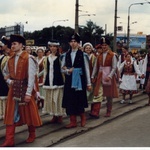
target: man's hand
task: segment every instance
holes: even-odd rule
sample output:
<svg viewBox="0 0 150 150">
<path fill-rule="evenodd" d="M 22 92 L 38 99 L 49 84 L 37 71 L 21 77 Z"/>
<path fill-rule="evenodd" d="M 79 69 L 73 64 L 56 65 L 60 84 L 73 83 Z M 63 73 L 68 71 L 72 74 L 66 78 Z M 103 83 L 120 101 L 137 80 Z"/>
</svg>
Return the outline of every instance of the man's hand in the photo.
<svg viewBox="0 0 150 150">
<path fill-rule="evenodd" d="M 72 73 L 74 68 L 73 67 L 69 69 L 68 72 L 70 75 Z"/>
<path fill-rule="evenodd" d="M 31 96 L 27 95 L 26 94 L 24 100 L 27 104 L 28 103 L 31 101 Z"/>
</svg>

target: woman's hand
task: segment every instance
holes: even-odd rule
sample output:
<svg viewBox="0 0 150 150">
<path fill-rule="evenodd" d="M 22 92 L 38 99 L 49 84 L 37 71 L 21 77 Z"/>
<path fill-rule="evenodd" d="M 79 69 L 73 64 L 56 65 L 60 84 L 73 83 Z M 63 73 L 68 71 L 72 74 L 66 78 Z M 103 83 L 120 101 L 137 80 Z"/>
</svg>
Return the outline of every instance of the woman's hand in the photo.
<svg viewBox="0 0 150 150">
<path fill-rule="evenodd" d="M 87 85 L 87 90 L 90 91 L 92 90 L 92 86 L 90 84 L 88 87 Z"/>
<path fill-rule="evenodd" d="M 106 77 L 105 80 L 105 82 L 107 82 L 111 81 L 111 78 L 110 77 Z"/>
</svg>

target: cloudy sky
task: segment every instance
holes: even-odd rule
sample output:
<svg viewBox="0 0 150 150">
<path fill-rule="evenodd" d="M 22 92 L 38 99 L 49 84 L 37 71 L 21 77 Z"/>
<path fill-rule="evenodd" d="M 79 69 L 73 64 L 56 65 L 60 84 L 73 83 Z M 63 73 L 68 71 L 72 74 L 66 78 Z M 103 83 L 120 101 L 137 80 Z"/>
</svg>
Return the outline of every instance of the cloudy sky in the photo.
<svg viewBox="0 0 150 150">
<path fill-rule="evenodd" d="M 11 26 L 21 22 L 24 26 L 26 31 L 31 31 L 40 30 L 46 27 L 51 27 L 52 25 L 57 26 L 57 25 L 68 26 L 74 28 L 75 20 L 75 0 L 1 0 L 0 7 L 0 27 Z M 85 25 L 87 20 L 91 20 L 99 26 L 105 28 L 105 23 L 107 26 L 107 33 L 113 33 L 114 27 L 115 0 L 79 0 L 80 7 L 79 8 L 80 12 L 79 13 L 79 25 Z M 130 10 L 130 14 L 131 22 L 130 26 L 131 28 L 131 33 L 143 32 L 145 34 L 150 34 L 150 4 L 146 4 L 142 5 L 133 5 Z M 128 9 L 131 4 L 135 3 L 146 2 L 150 1 L 150 0 L 118 0 L 117 16 L 118 16 L 117 22 L 118 26 L 123 26 L 123 31 L 119 33 L 127 33 L 127 25 Z M 96 16 L 90 15 L 92 16 L 83 16 L 86 14 L 96 14 Z M 66 22 L 57 20 L 65 20 L 68 19 Z M 137 23 L 133 24 L 131 23 L 136 21 Z M 88 11 L 88 13 L 85 12 Z"/>
</svg>

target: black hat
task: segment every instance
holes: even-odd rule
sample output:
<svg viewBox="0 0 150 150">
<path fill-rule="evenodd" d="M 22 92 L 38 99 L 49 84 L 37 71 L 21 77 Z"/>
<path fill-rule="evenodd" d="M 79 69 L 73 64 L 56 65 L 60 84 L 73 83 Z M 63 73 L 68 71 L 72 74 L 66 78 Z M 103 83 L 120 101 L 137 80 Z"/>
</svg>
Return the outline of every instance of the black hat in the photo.
<svg viewBox="0 0 150 150">
<path fill-rule="evenodd" d="M 70 42 L 72 40 L 74 40 L 78 42 L 79 44 L 80 42 L 80 35 L 78 33 L 74 33 L 74 34 L 70 36 L 69 41 Z"/>
<path fill-rule="evenodd" d="M 10 38 L 9 40 L 6 36 L 2 36 L 1 41 L 5 46 L 6 44 L 8 48 L 11 48 Z"/>
<path fill-rule="evenodd" d="M 111 45 L 110 44 L 110 40 L 109 42 L 108 38 L 102 37 L 100 41 L 101 46 L 103 44 Z"/>
<path fill-rule="evenodd" d="M 23 44 L 24 46 L 25 44 L 25 38 L 23 36 L 16 34 L 12 34 L 14 35 L 10 35 L 10 40 L 11 44 L 13 42 L 18 42 Z"/>
</svg>

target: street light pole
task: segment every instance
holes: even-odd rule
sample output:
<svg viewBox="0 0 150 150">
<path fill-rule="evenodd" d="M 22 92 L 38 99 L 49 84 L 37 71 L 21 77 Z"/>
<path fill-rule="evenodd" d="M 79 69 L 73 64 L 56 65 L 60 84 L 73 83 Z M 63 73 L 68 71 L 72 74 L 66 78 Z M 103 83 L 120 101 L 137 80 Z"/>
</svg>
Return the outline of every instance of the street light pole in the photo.
<svg viewBox="0 0 150 150">
<path fill-rule="evenodd" d="M 81 14 L 80 16 L 79 14 L 79 18 L 81 16 L 93 16 L 91 15 L 96 16 L 96 14 Z"/>
<path fill-rule="evenodd" d="M 78 22 L 79 18 L 79 0 L 76 0 L 75 11 L 75 32 L 78 33 L 79 31 L 79 22 L 78 24 L 79 20 Z"/>
<path fill-rule="evenodd" d="M 114 22 L 114 34 L 113 45 L 113 49 L 115 53 L 116 51 L 116 43 L 117 29 L 117 0 L 115 0 L 115 9 Z"/>
<path fill-rule="evenodd" d="M 53 27 L 55 22 L 59 22 L 64 21 L 65 22 L 66 21 L 70 21 L 67 19 L 63 20 L 59 20 L 53 21 L 52 26 L 52 41 L 53 39 Z"/>
<path fill-rule="evenodd" d="M 129 49 L 130 43 L 130 10 L 131 6 L 136 5 L 150 4 L 150 2 L 146 2 L 142 3 L 135 3 L 131 4 L 128 8 L 128 19 L 127 32 L 127 46 Z"/>
</svg>

